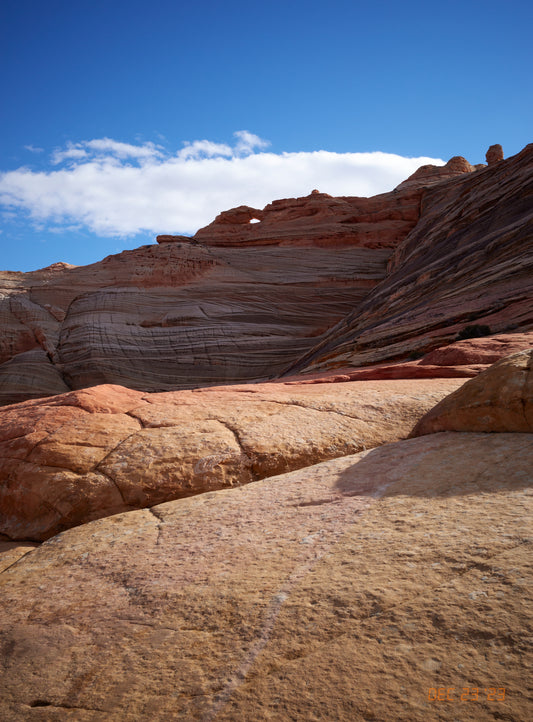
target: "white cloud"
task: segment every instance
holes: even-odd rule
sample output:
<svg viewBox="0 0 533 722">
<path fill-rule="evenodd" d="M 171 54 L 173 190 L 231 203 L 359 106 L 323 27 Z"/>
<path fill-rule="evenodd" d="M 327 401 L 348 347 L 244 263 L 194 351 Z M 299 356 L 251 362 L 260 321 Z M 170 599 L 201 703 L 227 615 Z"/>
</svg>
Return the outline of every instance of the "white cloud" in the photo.
<svg viewBox="0 0 533 722">
<path fill-rule="evenodd" d="M 43 148 L 34 146 L 30 144 L 31 145 L 25 145 L 24 148 L 30 152 L 35 153 L 40 153 L 44 152 L 44 149 Z"/>
<path fill-rule="evenodd" d="M 52 164 L 57 165 L 67 160 L 77 161 L 83 159 L 88 159 L 104 161 L 133 159 L 139 161 L 143 161 L 162 156 L 162 147 L 149 142 L 139 145 L 134 145 L 106 138 L 75 143 L 69 142 L 65 149 L 56 149 L 53 153 L 51 159 Z"/>
<path fill-rule="evenodd" d="M 247 131 L 237 131 L 233 146 L 206 140 L 185 143 L 183 148 L 173 155 L 165 153 L 162 146 L 151 143 L 128 144 L 106 138 L 68 144 L 65 148 L 55 150 L 50 159 L 55 168 L 43 172 L 22 168 L 0 174 L 0 201 L 8 212 L 29 213 L 35 223 L 45 223 L 54 228 L 83 227 L 103 236 L 130 236 L 140 232 L 159 233 L 191 233 L 210 222 L 221 211 L 243 204 L 261 208 L 273 199 L 306 195 L 316 188 L 332 195 L 351 195 L 366 196 L 390 190 L 425 163 L 443 164 L 442 160 L 423 157 L 409 158 L 383 153 L 335 153 L 326 151 L 273 153 L 263 151 L 269 143 Z"/>
<path fill-rule="evenodd" d="M 51 156 L 51 160 L 52 164 L 56 165 L 68 159 L 81 159 L 88 156 L 87 151 L 83 149 L 82 145 L 69 142 L 64 150 L 56 149 Z"/>
<path fill-rule="evenodd" d="M 187 142 L 183 148 L 175 155 L 182 160 L 193 159 L 199 159 L 203 157 L 213 157 L 217 156 L 230 157 L 233 155 L 233 149 L 228 145 L 205 140 L 198 140 L 191 143 Z"/>
<path fill-rule="evenodd" d="M 236 155 L 247 155 L 253 152 L 257 149 L 264 149 L 271 144 L 267 141 L 262 139 L 256 135 L 249 132 L 249 131 L 244 130 L 235 132 L 234 135 L 238 141 L 235 147 L 235 151 Z"/>
</svg>

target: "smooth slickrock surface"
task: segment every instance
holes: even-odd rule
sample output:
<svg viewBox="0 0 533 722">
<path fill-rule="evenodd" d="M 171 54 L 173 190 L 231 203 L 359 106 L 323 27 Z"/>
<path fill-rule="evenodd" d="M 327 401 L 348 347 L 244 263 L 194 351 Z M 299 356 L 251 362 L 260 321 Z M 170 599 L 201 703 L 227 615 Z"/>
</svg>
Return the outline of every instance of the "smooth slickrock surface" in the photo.
<svg viewBox="0 0 533 722">
<path fill-rule="evenodd" d="M 0 533 L 11 539 L 42 540 L 69 527 L 105 516 L 211 490 L 236 486 L 406 437 L 420 418 L 440 400 L 461 385 L 465 379 L 427 379 L 311 385 L 277 383 L 209 388 L 200 390 L 147 394 L 116 386 L 95 387 L 0 409 Z"/>
<path fill-rule="evenodd" d="M 413 436 L 442 431 L 452 431 L 533 432 L 533 349 L 514 354 L 500 361 L 444 399 L 420 420 L 413 432 Z"/>
<path fill-rule="evenodd" d="M 7 720 L 108 722 L 186 720 L 212 721 L 310 720 L 423 722 L 438 720 L 530 722 L 533 712 L 528 692 L 531 668 L 531 522 L 532 434 L 443 433 L 400 442 L 234 489 L 214 492 L 92 522 L 52 538 L 0 574 L 1 718 Z M 431 701 L 442 687 L 453 701 Z"/>
<path fill-rule="evenodd" d="M 338 367 L 370 365 L 407 357 L 414 352 L 426 353 L 454 341 L 459 333 L 472 326 L 488 326 L 492 334 L 511 333 L 533 330 L 533 143 L 518 154 L 490 166 L 426 188 L 422 196 L 420 220 L 390 258 L 388 275 L 362 302 L 296 363 L 286 370 L 291 373 L 304 370 L 312 372 Z"/>
</svg>

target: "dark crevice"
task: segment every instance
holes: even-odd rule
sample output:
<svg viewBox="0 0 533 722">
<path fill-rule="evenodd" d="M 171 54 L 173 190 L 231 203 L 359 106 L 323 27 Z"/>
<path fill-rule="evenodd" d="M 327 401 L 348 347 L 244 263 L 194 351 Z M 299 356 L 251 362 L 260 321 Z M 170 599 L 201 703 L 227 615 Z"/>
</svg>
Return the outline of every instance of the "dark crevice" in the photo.
<svg viewBox="0 0 533 722">
<path fill-rule="evenodd" d="M 40 547 L 35 547 L 30 549 L 29 549 L 12 563 L 1 571 L 0 570 L 0 574 L 2 574 L 15 566 L 21 561 L 29 554 L 30 554 L 34 551 Z M 19 540 L 11 540 L 15 542 Z M 23 540 L 26 541 L 28 540 Z"/>
<path fill-rule="evenodd" d="M 156 511 L 154 507 L 150 507 L 146 509 L 157 519 L 157 529 L 158 533 L 155 544 L 157 546 L 160 544 L 162 532 L 163 532 L 163 525 L 165 521 L 164 517 L 158 512 Z"/>
<path fill-rule="evenodd" d="M 140 423 L 142 429 L 147 428 L 148 425 L 139 417 L 134 413 L 134 410 L 129 410 L 131 411 L 122 412 L 126 415 Z"/>
<path fill-rule="evenodd" d="M 100 468 L 112 454 L 119 449 L 119 447 L 142 430 L 142 428 L 130 434 L 123 439 L 106 454 L 98 463 L 93 470 L 103 474 L 106 475 L 104 471 L 103 473 Z"/>
<path fill-rule="evenodd" d="M 101 469 L 96 468 L 95 471 L 99 474 L 103 476 L 111 482 L 115 487 L 120 495 L 121 498 L 125 505 L 130 506 L 125 498 L 123 493 L 121 489 L 116 480 L 107 473 L 102 471 Z"/>
<path fill-rule="evenodd" d="M 226 428 L 227 430 L 231 432 L 237 445 L 238 445 L 241 455 L 250 465 L 253 463 L 245 449 L 244 445 L 240 437 L 240 434 L 236 427 L 232 426 L 227 420 L 216 417 L 207 420 L 212 420 L 216 421 Z"/>
<path fill-rule="evenodd" d="M 92 708 L 70 704 L 66 703 L 60 704 L 53 703 L 49 701 L 40 699 L 36 699 L 29 704 L 29 708 L 51 707 L 55 709 L 68 709 L 89 711 L 93 711 L 105 713 L 107 710 L 100 708 Z"/>
</svg>

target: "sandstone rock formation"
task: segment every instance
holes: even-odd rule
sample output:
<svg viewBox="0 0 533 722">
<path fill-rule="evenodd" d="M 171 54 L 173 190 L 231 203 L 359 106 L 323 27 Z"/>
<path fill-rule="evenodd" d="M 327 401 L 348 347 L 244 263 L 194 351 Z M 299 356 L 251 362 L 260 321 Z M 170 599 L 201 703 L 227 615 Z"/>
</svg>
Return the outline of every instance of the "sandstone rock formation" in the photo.
<svg viewBox="0 0 533 722">
<path fill-rule="evenodd" d="M 500 161 L 504 159 L 503 150 L 501 144 L 496 144 L 490 146 L 486 154 L 486 160 L 488 165 L 491 165 Z"/>
<path fill-rule="evenodd" d="M 345 383 L 337 385 L 261 384 L 153 394 L 147 394 L 117 386 L 102 386 L 0 408 L 0 535 L 10 539 L 43 540 L 62 530 L 103 516 L 225 487 L 237 487 L 256 480 L 369 448 L 407 436 L 421 416 L 443 397 L 461 385 L 462 379 L 432 379 L 425 381 L 398 381 Z"/>
<path fill-rule="evenodd" d="M 521 333 L 509 333 L 484 337 L 471 338 L 455 342 L 447 346 L 439 348 L 427 354 L 419 361 L 419 365 L 433 365 L 454 367 L 468 365 L 490 365 L 519 351 L 523 351 L 533 347 L 533 331 Z"/>
<path fill-rule="evenodd" d="M 518 334 L 503 334 L 480 338 L 472 338 L 455 342 L 447 346 L 441 347 L 424 355 L 418 360 L 366 366 L 361 368 L 342 368 L 331 371 L 322 371 L 318 373 L 297 374 L 284 377 L 286 383 L 302 384 L 333 383 L 344 381 L 391 379 L 456 378 L 473 377 L 487 369 L 489 365 L 498 361 L 515 352 L 533 348 L 533 331 Z"/>
<path fill-rule="evenodd" d="M 224 490 L 103 519 L 69 530 L 29 552 L 0 574 L 0 641 L 2 648 L 0 715 L 5 720 L 77 720 L 89 722 L 162 722 L 170 719 L 207 721 L 328 720 L 351 722 L 358 720 L 490 720 L 529 721 L 533 710 L 528 696 L 532 597 L 530 471 L 533 466 L 531 434 L 444 433 L 405 441 L 261 481 L 235 490 Z"/>
<path fill-rule="evenodd" d="M 477 171 L 433 185 L 423 192 L 420 221 L 395 250 L 389 262 L 389 274 L 362 302 L 319 341 L 314 349 L 288 368 L 289 372 L 314 371 L 337 367 L 363 366 L 406 357 L 413 352 L 425 353 L 454 341 L 460 332 L 472 325 L 488 326 L 493 334 L 533 330 L 533 143 L 516 156 Z"/>
<path fill-rule="evenodd" d="M 470 173 L 476 170 L 476 166 L 472 166 L 466 159 L 460 156 L 456 156 L 452 158 L 443 166 L 428 165 L 422 166 L 413 173 L 408 179 L 397 186 L 397 190 L 415 187 L 422 185 L 426 187 L 429 185 L 460 176 L 466 173 Z"/>
<path fill-rule="evenodd" d="M 533 349 L 515 354 L 498 362 L 439 403 L 419 422 L 413 432 L 414 436 L 440 431 L 527 432 L 533 432 Z"/>
<path fill-rule="evenodd" d="M 162 391 L 208 384 L 237 382 L 274 376 L 321 337 L 324 332 L 363 299 L 371 288 L 384 277 L 393 246 L 416 224 L 419 202 L 419 190 L 368 199 L 333 199 L 317 196 L 274 203 L 261 224 L 243 225 L 238 214 L 227 212 L 226 221 L 193 239 L 179 239 L 118 254 L 91 266 L 76 268 L 61 265 L 30 273 L 0 273 L 0 402 L 8 403 L 103 383 L 113 383 L 148 391 Z"/>
<path fill-rule="evenodd" d="M 158 236 L 158 244 L 111 256 L 91 266 L 77 268 L 61 263 L 30 273 L 0 272 L 0 403 L 7 404 L 104 383 L 118 384 L 148 392 L 268 379 L 289 371 L 309 371 L 405 360 L 413 353 L 424 353 L 450 343 L 464 326 L 483 321 L 495 334 L 533 329 L 532 294 L 531 185 L 533 146 L 516 156 L 484 168 L 470 165 L 463 157 L 452 158 L 445 166 L 421 168 L 395 191 L 370 198 L 334 197 L 314 190 L 308 197 L 275 201 L 261 210 L 244 206 L 224 212 L 192 238 L 181 236 Z"/>
</svg>

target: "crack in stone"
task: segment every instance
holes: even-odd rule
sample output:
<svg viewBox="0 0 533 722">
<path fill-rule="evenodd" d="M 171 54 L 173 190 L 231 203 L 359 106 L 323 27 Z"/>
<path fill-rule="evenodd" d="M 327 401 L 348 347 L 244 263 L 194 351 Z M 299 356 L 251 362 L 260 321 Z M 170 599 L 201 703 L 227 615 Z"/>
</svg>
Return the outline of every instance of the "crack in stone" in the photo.
<svg viewBox="0 0 533 722">
<path fill-rule="evenodd" d="M 158 532 L 155 544 L 155 546 L 159 546 L 161 540 L 161 536 L 163 531 L 163 526 L 165 522 L 164 517 L 160 513 L 156 512 L 154 507 L 147 507 L 147 511 L 149 511 L 157 520 L 157 530 Z"/>
<path fill-rule="evenodd" d="M 148 426 L 145 422 L 134 413 L 135 410 L 129 410 L 131 411 L 123 412 L 123 413 L 133 419 L 139 422 L 141 429 L 147 428 Z"/>
<path fill-rule="evenodd" d="M 284 406 L 295 406 L 319 413 L 331 413 L 339 415 L 358 421 L 362 422 L 371 427 L 371 423 L 361 417 L 351 415 L 339 410 L 331 409 L 318 409 L 312 406 L 308 406 L 301 402 L 293 401 L 280 401 L 272 399 L 260 398 L 259 400 L 264 402 L 275 403 Z"/>
<path fill-rule="evenodd" d="M 57 703 L 57 704 L 44 700 L 40 699 L 36 699 L 28 705 L 31 708 L 42 708 L 65 709 L 71 709 L 89 711 L 95 711 L 104 713 L 109 711 L 101 708 L 92 708 L 65 703 L 61 704 Z"/>
<path fill-rule="evenodd" d="M 126 506 L 130 506 L 125 498 L 123 493 L 120 487 L 115 479 L 107 473 L 101 470 L 96 468 L 95 471 L 100 474 L 107 479 L 114 485 L 118 492 L 123 502 Z"/>
<path fill-rule="evenodd" d="M 21 561 L 27 556 L 38 549 L 39 549 L 39 547 L 35 547 L 31 549 L 29 549 L 11 564 L 5 568 L 1 571 L 0 570 L 0 574 L 2 574 L 10 569 L 16 565 Z M 18 540 L 14 540 L 15 542 Z"/>
<path fill-rule="evenodd" d="M 106 475 L 99 467 L 106 462 L 106 461 L 114 452 L 118 450 L 120 446 L 124 444 L 127 441 L 134 436 L 138 434 L 143 430 L 141 428 L 134 432 L 133 432 L 124 438 L 105 455 L 91 471 L 97 471 L 105 475 Z"/>
<path fill-rule="evenodd" d="M 262 479 L 253 469 L 253 464 L 252 460 L 245 450 L 244 445 L 236 428 L 230 425 L 228 421 L 214 416 L 212 419 L 207 419 L 216 421 L 226 428 L 227 430 L 231 432 L 237 445 L 238 446 L 245 465 L 249 468 L 252 476 L 252 481 L 257 481 Z"/>
</svg>

